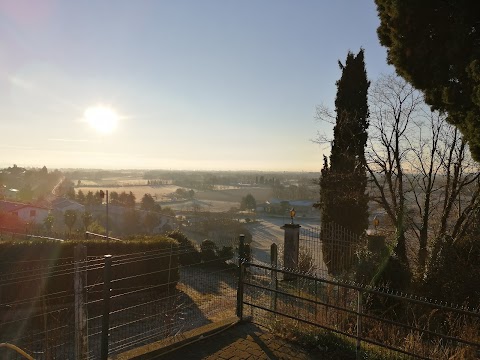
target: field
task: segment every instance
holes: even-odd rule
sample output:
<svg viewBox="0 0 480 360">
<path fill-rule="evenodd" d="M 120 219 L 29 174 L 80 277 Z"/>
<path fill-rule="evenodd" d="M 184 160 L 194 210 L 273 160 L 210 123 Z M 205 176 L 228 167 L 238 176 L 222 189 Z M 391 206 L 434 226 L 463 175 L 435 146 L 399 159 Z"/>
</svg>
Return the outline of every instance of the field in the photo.
<svg viewBox="0 0 480 360">
<path fill-rule="evenodd" d="M 153 196 L 155 200 L 163 206 L 168 206 L 176 210 L 191 210 L 194 205 L 198 205 L 203 210 L 215 212 L 224 212 L 229 210 L 233 207 L 240 207 L 241 198 L 251 193 L 259 204 L 271 198 L 271 188 L 267 187 L 243 187 L 225 186 L 217 187 L 218 190 L 205 190 L 195 191 L 195 195 L 194 200 L 185 201 L 181 201 L 170 203 L 171 198 L 168 195 L 175 192 L 180 186 L 174 185 L 147 185 L 147 181 L 142 179 L 133 179 L 111 178 L 99 181 L 87 180 L 81 180 L 80 186 L 75 187 L 76 192 L 81 190 L 85 195 L 90 191 L 94 192 L 108 189 L 110 193 L 114 191 L 118 193 L 125 192 L 127 193 L 132 192 L 136 199 L 137 203 L 141 201 L 142 197 L 147 193 Z M 75 179 L 75 184 L 79 181 Z"/>
<path fill-rule="evenodd" d="M 127 185 L 123 186 L 119 185 L 109 186 L 100 186 L 96 185 L 88 186 L 83 186 L 75 187 L 75 191 L 77 192 L 80 190 L 85 194 L 91 191 L 94 193 L 100 190 L 104 190 L 108 189 L 110 193 L 115 191 L 119 193 L 124 192 L 128 193 L 132 192 L 136 198 L 136 202 L 140 202 L 144 194 L 148 193 L 154 197 L 158 201 L 167 200 L 166 195 L 176 191 L 179 186 L 171 185 L 167 185 L 151 186 L 146 184 L 144 185 Z"/>
</svg>

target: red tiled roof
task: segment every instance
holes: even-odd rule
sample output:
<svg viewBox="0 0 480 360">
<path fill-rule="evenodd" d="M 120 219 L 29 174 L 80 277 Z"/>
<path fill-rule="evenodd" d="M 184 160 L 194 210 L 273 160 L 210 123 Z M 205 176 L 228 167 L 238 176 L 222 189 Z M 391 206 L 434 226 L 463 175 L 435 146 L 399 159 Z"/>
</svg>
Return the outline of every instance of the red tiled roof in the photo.
<svg viewBox="0 0 480 360">
<path fill-rule="evenodd" d="M 48 208 L 43 206 L 39 206 L 31 204 L 27 204 L 23 203 L 15 202 L 0 200 L 0 211 L 6 212 L 10 212 L 17 211 L 20 209 L 25 208 L 34 208 L 38 209 L 51 210 Z"/>
</svg>

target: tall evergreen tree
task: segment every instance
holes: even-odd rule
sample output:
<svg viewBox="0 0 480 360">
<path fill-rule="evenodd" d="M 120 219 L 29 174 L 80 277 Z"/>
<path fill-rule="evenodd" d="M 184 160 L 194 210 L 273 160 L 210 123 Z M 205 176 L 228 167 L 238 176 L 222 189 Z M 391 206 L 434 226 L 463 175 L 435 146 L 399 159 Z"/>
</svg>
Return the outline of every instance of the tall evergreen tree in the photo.
<svg viewBox="0 0 480 360">
<path fill-rule="evenodd" d="M 366 194 L 367 179 L 365 163 L 365 148 L 367 140 L 368 116 L 368 90 L 370 83 L 367 79 L 364 58 L 364 52 L 362 48 L 357 55 L 349 52 L 344 66 L 340 61 L 341 77 L 337 82 L 337 94 L 335 102 L 336 114 L 336 123 L 334 129 L 334 137 L 331 147 L 330 163 L 325 156 L 320 182 L 320 207 L 322 214 L 322 224 L 335 223 L 359 236 L 363 236 L 368 226 L 368 198 Z M 333 248 L 334 236 L 330 234 L 324 243 L 324 256 L 329 266 L 329 271 L 334 273 L 342 270 L 349 262 L 349 254 L 354 255 L 351 249 Z"/>
<path fill-rule="evenodd" d="M 415 87 L 424 93 L 426 102 L 436 109 L 448 114 L 448 121 L 460 129 L 469 144 L 470 150 L 475 160 L 480 161 L 480 14 L 477 0 L 451 0 L 447 1 L 431 0 L 375 0 L 380 21 L 380 25 L 377 31 L 381 45 L 387 46 L 387 61 L 395 66 L 396 72 Z"/>
</svg>

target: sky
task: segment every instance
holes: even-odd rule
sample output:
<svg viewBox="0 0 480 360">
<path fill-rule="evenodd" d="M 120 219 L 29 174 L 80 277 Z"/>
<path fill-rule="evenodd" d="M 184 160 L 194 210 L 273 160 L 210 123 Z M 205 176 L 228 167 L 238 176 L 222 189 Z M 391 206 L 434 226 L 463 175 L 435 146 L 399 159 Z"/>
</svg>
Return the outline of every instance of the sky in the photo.
<svg viewBox="0 0 480 360">
<path fill-rule="evenodd" d="M 329 134 L 333 128 L 314 120 L 316 106 L 322 104 L 333 108 L 337 81 L 341 75 L 337 60 L 344 61 L 349 50 L 355 53 L 363 46 L 368 78 L 373 81 L 381 74 L 394 71 L 386 63 L 386 50 L 379 45 L 376 30 L 379 23 L 373 1 L 341 0 L 260 0 L 137 0 L 81 0 L 0 0 L 0 166 L 17 166 L 59 168 L 236 170 L 291 171 L 320 171 L 322 158 L 330 150 L 313 143 L 318 131 Z"/>
</svg>

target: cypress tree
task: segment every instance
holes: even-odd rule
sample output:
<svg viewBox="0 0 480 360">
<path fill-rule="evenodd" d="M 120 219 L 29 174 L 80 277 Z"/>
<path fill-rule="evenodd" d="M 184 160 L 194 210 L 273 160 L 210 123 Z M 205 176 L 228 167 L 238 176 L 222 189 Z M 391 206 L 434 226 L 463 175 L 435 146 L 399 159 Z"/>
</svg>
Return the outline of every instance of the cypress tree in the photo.
<svg viewBox="0 0 480 360">
<path fill-rule="evenodd" d="M 365 163 L 365 148 L 367 140 L 368 116 L 368 90 L 370 83 L 367 79 L 364 58 L 364 52 L 362 48 L 357 55 L 349 52 L 344 65 L 339 61 L 339 65 L 342 72 L 341 78 L 336 82 L 337 94 L 335 102 L 336 114 L 336 123 L 334 129 L 334 137 L 331 147 L 330 162 L 325 156 L 320 182 L 320 207 L 322 214 L 322 224 L 329 224 L 334 223 L 362 238 L 368 226 L 368 197 L 366 193 L 367 179 Z M 351 262 L 353 244 L 343 247 L 338 247 L 338 239 L 334 239 L 334 234 L 328 234 L 324 226 L 323 251 L 325 261 L 331 273 L 337 273 L 345 269 Z"/>
</svg>

